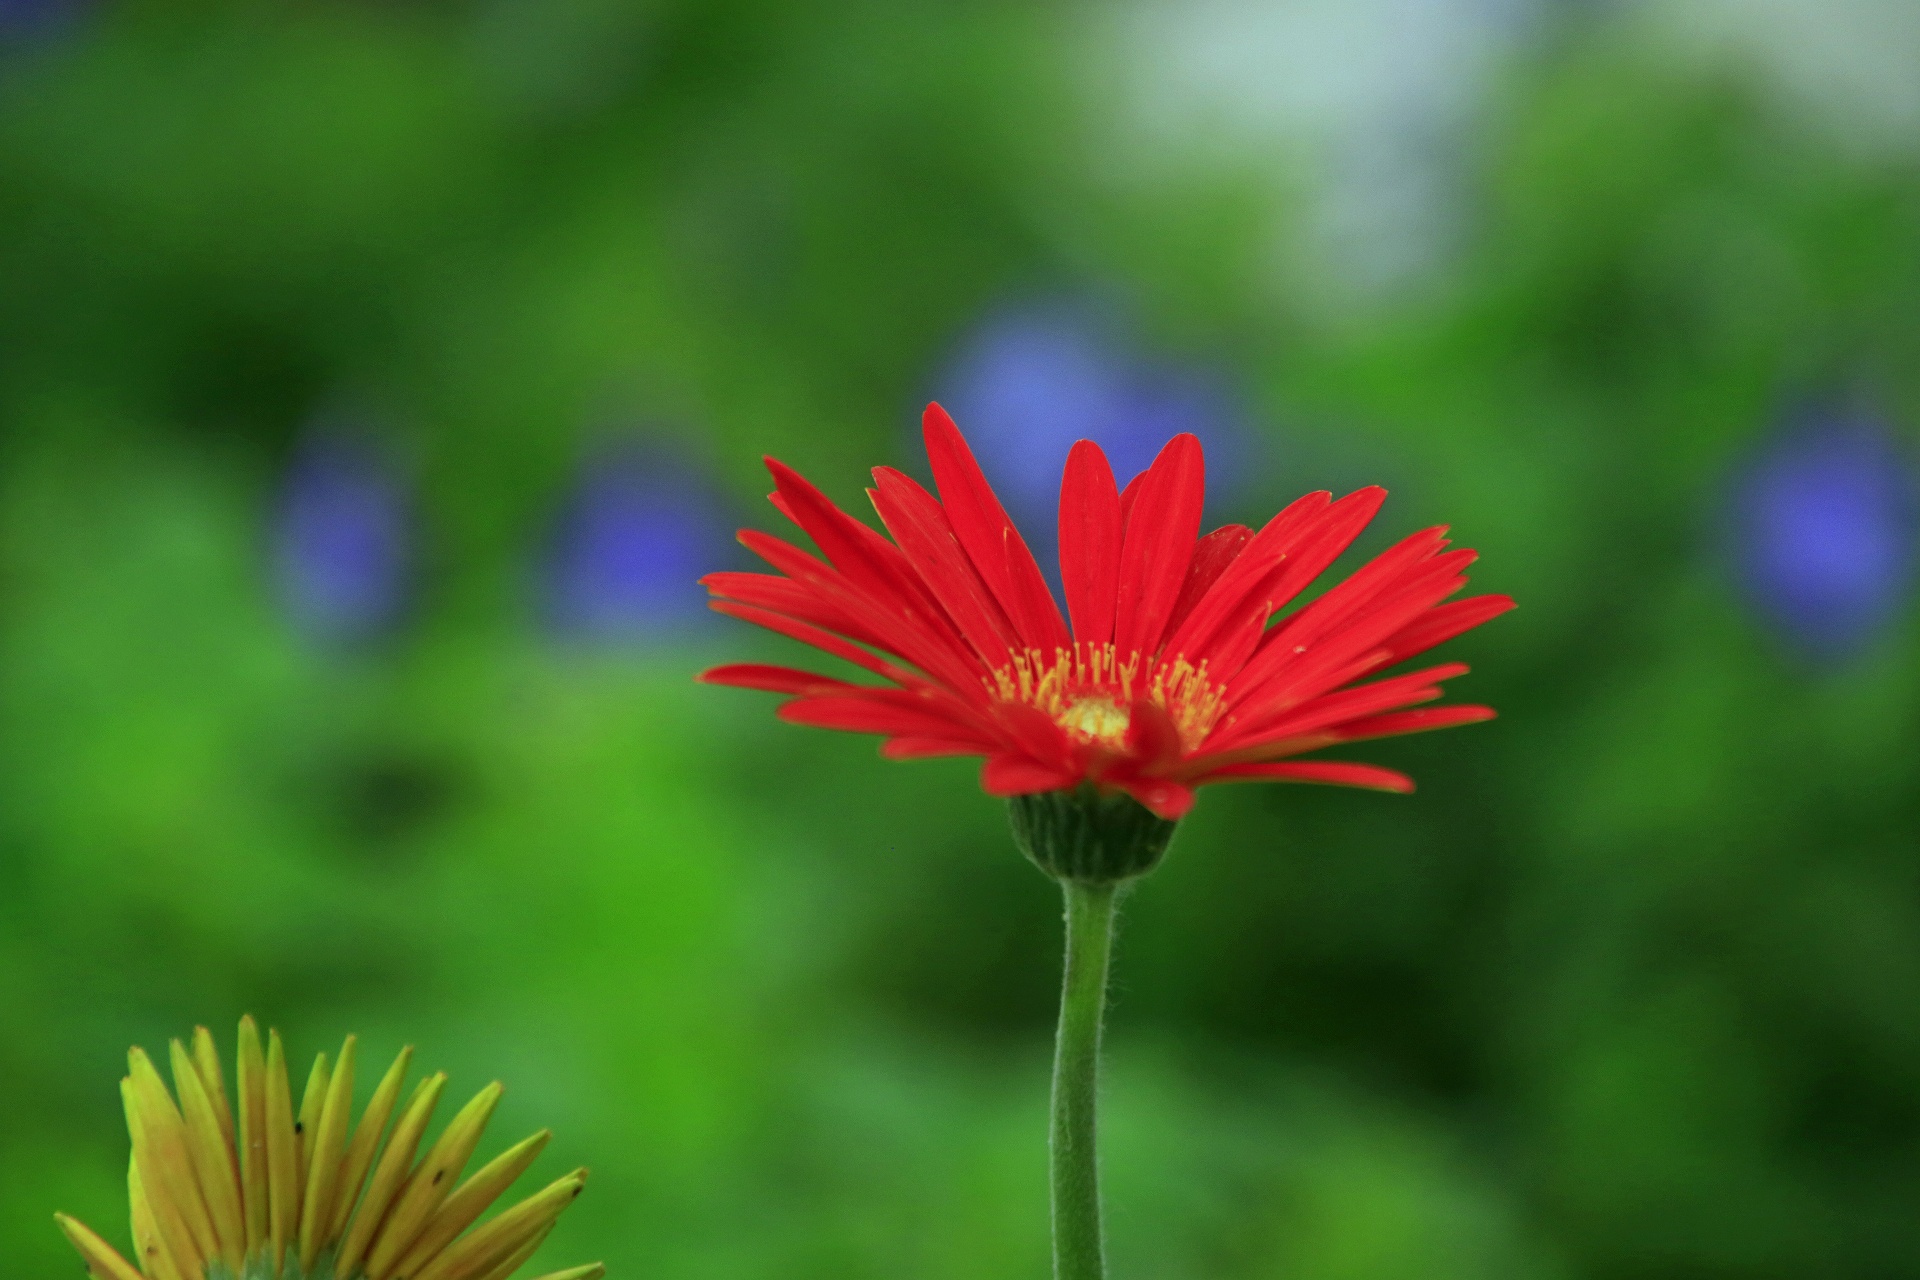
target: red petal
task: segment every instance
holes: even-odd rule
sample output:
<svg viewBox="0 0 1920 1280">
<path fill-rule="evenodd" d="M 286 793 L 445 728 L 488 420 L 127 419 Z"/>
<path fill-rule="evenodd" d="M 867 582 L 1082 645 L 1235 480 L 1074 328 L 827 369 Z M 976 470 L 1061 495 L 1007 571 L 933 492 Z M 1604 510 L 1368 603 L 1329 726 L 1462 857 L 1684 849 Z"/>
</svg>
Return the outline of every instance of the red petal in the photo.
<svg viewBox="0 0 1920 1280">
<path fill-rule="evenodd" d="M 816 501 L 799 508 L 778 489 L 768 495 L 769 502 L 787 518 L 813 537 L 816 531 L 808 525 L 820 517 L 815 508 L 823 508 L 828 518 L 843 533 L 850 536 L 876 562 L 884 566 L 895 584 L 922 598 L 924 603 L 932 603 L 917 575 L 912 572 L 899 549 L 875 531 L 839 508 L 796 472 L 769 457 L 762 460 L 772 469 L 778 468 L 811 492 Z M 844 572 L 848 566 L 835 558 L 836 567 Z M 776 471 L 776 484 L 780 483 L 780 471 Z M 855 580 L 862 580 L 856 571 Z"/>
<path fill-rule="evenodd" d="M 1276 609 L 1285 606 L 1304 590 L 1347 550 L 1378 511 L 1386 496 L 1385 489 L 1374 486 L 1356 491 L 1329 506 L 1322 517 L 1301 533 L 1295 549 L 1260 588 L 1261 594 L 1273 601 Z"/>
<path fill-rule="evenodd" d="M 929 404 L 923 416 L 923 435 L 941 500 L 960 543 L 987 586 L 995 593 L 1025 644 L 1047 654 L 1070 645 L 1070 635 L 1032 555 L 985 478 L 957 427 L 938 404 Z"/>
<path fill-rule="evenodd" d="M 796 521 L 819 547 L 829 562 L 853 585 L 926 631 L 951 633 L 951 626 L 899 549 L 837 506 L 806 479 L 774 458 L 765 459 Z"/>
<path fill-rule="evenodd" d="M 1381 665 L 1390 666 L 1428 650 L 1514 608 L 1516 603 L 1506 595 L 1484 595 L 1444 604 L 1432 608 L 1384 642 L 1384 646 L 1391 654 Z"/>
<path fill-rule="evenodd" d="M 1011 650 L 1022 647 L 1016 632 L 963 550 L 941 505 L 912 479 L 890 467 L 875 468 L 876 490 L 870 491 L 876 510 L 908 560 L 984 662 L 990 666 L 1004 665 Z"/>
<path fill-rule="evenodd" d="M 1264 603 L 1268 614 L 1288 603 L 1342 553 L 1374 517 L 1387 493 L 1377 486 L 1356 491 L 1337 502 L 1327 503 L 1325 493 L 1308 494 L 1282 511 L 1261 530 L 1169 642 L 1169 649 L 1186 654 L 1192 660 L 1210 656 L 1225 628 L 1239 625 L 1241 620 Z"/>
<path fill-rule="evenodd" d="M 853 622 L 862 636 L 957 689 L 977 685 L 981 673 L 976 659 L 949 627 L 934 629 L 918 624 L 914 614 L 896 597 L 880 598 L 858 588 L 843 575 L 808 554 L 769 535 L 743 529 L 739 540 L 808 590 L 827 607 Z"/>
<path fill-rule="evenodd" d="M 1298 702 L 1265 722 L 1265 727 L 1256 727 L 1254 714 L 1248 714 L 1241 723 L 1248 733 L 1308 733 L 1323 726 L 1391 710 L 1411 700 L 1421 700 L 1442 681 L 1467 674 L 1466 662 L 1445 662 L 1439 665 L 1361 685 L 1351 685 Z"/>
<path fill-rule="evenodd" d="M 1121 782 L 1117 784 L 1138 802 L 1162 819 L 1177 820 L 1191 810 L 1195 798 L 1193 788 L 1187 784 L 1169 779 L 1152 779 L 1140 778 Z"/>
<path fill-rule="evenodd" d="M 716 572 L 699 579 L 715 596 L 789 615 L 868 644 L 879 645 L 878 640 L 841 611 L 827 604 L 802 583 L 785 576 L 739 572 Z M 805 555 L 794 548 L 795 555 Z M 830 572 L 821 566 L 821 572 Z"/>
<path fill-rule="evenodd" d="M 1462 704 L 1451 706 L 1400 711 L 1351 721 L 1340 726 L 1336 731 L 1340 741 L 1349 742 L 1404 735 L 1496 719 L 1497 714 L 1493 708 L 1480 705 Z"/>
<path fill-rule="evenodd" d="M 1166 630 L 1170 634 L 1177 633 L 1187 617 L 1238 558 L 1251 540 L 1253 532 L 1244 525 L 1227 524 L 1201 537 L 1195 547 L 1186 578 L 1169 617 Z"/>
<path fill-rule="evenodd" d="M 1331 784 L 1381 790 L 1405 794 L 1415 790 L 1412 778 L 1395 771 L 1367 764 L 1330 761 L 1295 761 L 1291 762 L 1234 765 L 1225 767 L 1200 778 L 1201 783 L 1231 781 L 1284 781 Z"/>
<path fill-rule="evenodd" d="M 1270 617 L 1270 604 L 1262 599 L 1234 625 L 1222 628 L 1203 656 L 1208 666 L 1209 679 L 1218 684 L 1229 684 L 1258 649 Z"/>
<path fill-rule="evenodd" d="M 1032 759 L 1054 761 L 1061 768 L 1070 771 L 1074 753 L 1065 731 L 1047 714 L 1030 705 L 1010 702 L 994 702 L 991 707 L 1002 731 Z"/>
<path fill-rule="evenodd" d="M 1216 631 L 1233 624 L 1247 612 L 1247 601 L 1261 584 L 1276 573 L 1299 537 L 1330 504 L 1330 494 L 1322 490 L 1300 497 L 1270 519 L 1168 636 L 1167 652 L 1187 655 L 1192 661 L 1209 655 Z"/>
<path fill-rule="evenodd" d="M 1121 553 L 1115 624 L 1115 646 L 1121 655 L 1156 652 L 1192 560 L 1204 502 L 1204 459 L 1199 441 L 1190 433 L 1181 433 L 1168 442 L 1144 476 L 1127 525 Z"/>
<path fill-rule="evenodd" d="M 714 600 L 709 606 L 716 611 L 758 625 L 815 647 L 903 685 L 920 684 L 920 677 L 873 655 L 841 637 L 783 614 L 725 600 Z"/>
<path fill-rule="evenodd" d="M 1383 592 L 1394 589 L 1404 574 L 1438 555 L 1446 543 L 1444 527 L 1434 527 L 1412 534 L 1380 554 L 1278 626 L 1270 643 L 1312 646 L 1318 638 L 1375 602 Z"/>
<path fill-rule="evenodd" d="M 1367 684 L 1344 688 L 1288 706 L 1283 704 L 1264 716 L 1247 716 L 1207 742 L 1208 753 L 1227 753 L 1238 759 L 1259 758 L 1258 752 L 1268 745 L 1310 734 L 1337 733 L 1346 722 L 1442 697 L 1440 682 L 1467 673 L 1465 664 L 1447 664 Z"/>
<path fill-rule="evenodd" d="M 1019 755 L 1002 754 L 991 757 L 984 762 L 981 772 L 981 786 L 988 794 L 1002 797 L 1063 789 L 1074 785 L 1079 780 L 1070 772 L 1056 766 L 1044 765 Z"/>
<path fill-rule="evenodd" d="M 1119 497 L 1110 464 L 1098 444 L 1081 439 L 1071 449 L 1063 475 L 1059 513 L 1059 551 L 1062 582 L 1076 641 L 1087 644 L 1105 644 L 1113 639 L 1122 533 Z"/>
<path fill-rule="evenodd" d="M 1143 471 L 1135 475 L 1122 490 L 1119 496 L 1123 528 L 1130 521 L 1135 502 L 1138 496 L 1141 484 L 1148 472 Z"/>
<path fill-rule="evenodd" d="M 980 741 L 927 737 L 897 736 L 888 739 L 879 750 L 886 759 L 901 760 L 977 755 L 991 750 L 993 745 Z"/>
<path fill-rule="evenodd" d="M 922 737 L 964 738 L 976 732 L 969 720 L 953 715 L 911 693 L 897 690 L 874 690 L 853 694 L 835 694 L 817 697 L 802 697 L 782 705 L 777 715 L 790 723 L 847 731 Z"/>
<path fill-rule="evenodd" d="M 738 531 L 736 540 L 781 573 L 797 581 L 803 581 L 811 576 L 835 573 L 834 569 L 821 559 L 778 537 L 755 529 L 747 528 Z"/>
<path fill-rule="evenodd" d="M 1135 698 L 1130 710 L 1125 742 L 1127 755 L 1133 768 L 1145 771 L 1165 770 L 1178 764 L 1182 749 L 1178 730 L 1164 708 L 1143 695 Z"/>
<path fill-rule="evenodd" d="M 860 686 L 799 669 L 763 664 L 729 664 L 708 669 L 697 676 L 696 680 L 702 683 L 797 695 L 849 692 L 858 692 Z"/>
<path fill-rule="evenodd" d="M 1437 565 L 1435 572 L 1412 579 L 1388 599 L 1313 646 L 1297 661 L 1285 661 L 1281 674 L 1261 693 L 1247 693 L 1248 701 L 1265 701 L 1280 696 L 1297 703 L 1349 682 L 1386 665 L 1391 653 L 1382 647 L 1386 639 L 1438 603 L 1466 585 L 1465 577 L 1453 573 L 1444 565 Z"/>
<path fill-rule="evenodd" d="M 1451 556 L 1440 556 L 1408 573 L 1401 581 L 1392 584 L 1365 608 L 1341 610 L 1351 619 L 1335 633 L 1314 639 L 1297 638 L 1311 626 L 1295 631 L 1286 622 L 1263 640 L 1260 650 L 1230 686 L 1229 695 L 1238 713 L 1251 720 L 1302 702 L 1378 666 L 1385 652 L 1378 646 L 1426 610 L 1465 585 L 1466 579 L 1457 573 L 1458 557 L 1472 553 L 1455 553 Z"/>
<path fill-rule="evenodd" d="M 1005 603 L 1010 616 L 1024 619 L 1021 629 L 1036 649 L 1050 655 L 1071 647 L 1071 636 L 1046 581 L 1041 576 L 1029 550 L 1010 527 L 1006 548 L 1011 590 Z M 1031 641 L 1036 626 L 1042 639 L 1037 644 Z"/>
</svg>

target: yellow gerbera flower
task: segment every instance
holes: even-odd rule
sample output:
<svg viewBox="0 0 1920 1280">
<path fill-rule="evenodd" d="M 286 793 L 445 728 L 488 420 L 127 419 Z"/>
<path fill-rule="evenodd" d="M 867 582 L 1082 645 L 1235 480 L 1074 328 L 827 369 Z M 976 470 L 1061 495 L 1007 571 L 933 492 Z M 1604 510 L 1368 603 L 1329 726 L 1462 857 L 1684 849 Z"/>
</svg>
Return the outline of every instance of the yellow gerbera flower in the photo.
<svg viewBox="0 0 1920 1280">
<path fill-rule="evenodd" d="M 490 1083 L 457 1114 L 420 1160 L 414 1158 L 448 1077 L 439 1072 L 419 1082 L 384 1141 L 413 1053 L 406 1047 L 384 1075 L 356 1127 L 349 1124 L 354 1092 L 355 1038 L 349 1035 L 332 1067 L 323 1052 L 314 1064 L 297 1114 L 293 1109 L 284 1049 L 278 1033 L 270 1030 L 264 1054 L 255 1022 L 248 1016 L 239 1023 L 236 1112 L 229 1100 L 212 1036 L 197 1027 L 190 1049 L 177 1039 L 171 1042 L 172 1095 L 144 1050 L 132 1048 L 122 1093 L 133 1146 L 128 1178 L 137 1269 L 89 1227 L 61 1213 L 55 1219 L 98 1280 L 506 1280 L 531 1256 L 586 1182 L 587 1169 L 577 1169 L 472 1231 L 467 1230 L 534 1160 L 552 1135 L 544 1129 L 507 1150 L 455 1188 L 504 1089 Z M 594 1264 L 553 1273 L 540 1280 L 598 1280 L 605 1267 Z"/>
</svg>

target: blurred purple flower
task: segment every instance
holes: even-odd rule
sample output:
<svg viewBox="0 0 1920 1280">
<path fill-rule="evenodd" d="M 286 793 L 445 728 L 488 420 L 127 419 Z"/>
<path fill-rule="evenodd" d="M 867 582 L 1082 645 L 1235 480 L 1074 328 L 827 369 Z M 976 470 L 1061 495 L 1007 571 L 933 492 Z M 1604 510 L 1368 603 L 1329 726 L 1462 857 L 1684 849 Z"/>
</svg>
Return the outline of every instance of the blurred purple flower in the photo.
<svg viewBox="0 0 1920 1280">
<path fill-rule="evenodd" d="M 690 468 L 637 447 L 625 447 L 602 455 L 586 468 L 559 521 L 546 568 L 546 601 L 548 621 L 563 635 L 601 643 L 642 641 L 695 627 L 707 618 L 706 593 L 696 582 L 731 545 L 731 526 L 710 487 Z"/>
<path fill-rule="evenodd" d="M 1805 416 L 1763 446 L 1740 475 L 1733 494 L 1734 541 L 1742 583 L 1760 611 L 1794 644 L 1821 657 L 1839 657 L 1864 647 L 1892 621 L 1910 598 L 1920 541 L 1920 489 L 1910 457 L 1879 420 L 1858 413 L 1826 411 Z"/>
<path fill-rule="evenodd" d="M 0 44 L 21 36 L 31 37 L 50 32 L 65 26 L 78 16 L 84 7 L 83 0 L 0 0 Z"/>
<path fill-rule="evenodd" d="M 1235 465 L 1246 453 L 1244 431 L 1223 379 L 1202 369 L 1150 363 L 1121 348 L 1085 309 L 1058 305 L 1011 309 L 991 317 L 969 336 L 934 391 L 968 437 L 984 470 L 1046 565 L 1057 533 L 1053 523 L 1064 462 L 1073 443 L 1082 437 L 1098 442 L 1109 456 L 1120 485 L 1148 466 L 1168 438 L 1186 430 L 1197 435 L 1205 448 L 1210 477 L 1231 491 Z"/>
<path fill-rule="evenodd" d="M 282 604 L 299 630 L 327 643 L 351 643 L 387 630 L 398 618 L 406 602 L 411 566 L 411 523 L 405 487 L 384 457 L 369 444 L 341 436 L 320 434 L 301 446 L 286 476 L 275 532 L 275 568 Z"/>
</svg>

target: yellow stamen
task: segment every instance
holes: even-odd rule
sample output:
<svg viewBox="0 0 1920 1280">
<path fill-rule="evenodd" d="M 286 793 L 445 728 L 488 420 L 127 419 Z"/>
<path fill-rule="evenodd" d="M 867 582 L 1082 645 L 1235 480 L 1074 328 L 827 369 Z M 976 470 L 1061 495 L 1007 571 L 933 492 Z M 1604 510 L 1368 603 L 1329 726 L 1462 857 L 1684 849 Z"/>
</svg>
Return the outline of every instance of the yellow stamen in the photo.
<svg viewBox="0 0 1920 1280">
<path fill-rule="evenodd" d="M 1122 658 L 1113 644 L 1081 644 L 1055 650 L 1051 658 L 1034 649 L 1012 656 L 1008 663 L 992 672 L 987 691 L 1002 701 L 1020 703 L 1042 710 L 1082 742 L 1118 747 L 1124 742 L 1135 700 L 1144 698 L 1165 710 L 1178 732 L 1183 749 L 1194 750 L 1206 737 L 1224 713 L 1224 691 L 1209 679 L 1205 660 L 1196 666 L 1180 655 L 1149 659 L 1135 651 Z"/>
<path fill-rule="evenodd" d="M 1130 710 L 1119 705 L 1107 696 L 1096 696 L 1078 698 L 1056 715 L 1057 721 L 1065 728 L 1087 740 L 1117 745 L 1123 741 L 1131 718 Z"/>
</svg>

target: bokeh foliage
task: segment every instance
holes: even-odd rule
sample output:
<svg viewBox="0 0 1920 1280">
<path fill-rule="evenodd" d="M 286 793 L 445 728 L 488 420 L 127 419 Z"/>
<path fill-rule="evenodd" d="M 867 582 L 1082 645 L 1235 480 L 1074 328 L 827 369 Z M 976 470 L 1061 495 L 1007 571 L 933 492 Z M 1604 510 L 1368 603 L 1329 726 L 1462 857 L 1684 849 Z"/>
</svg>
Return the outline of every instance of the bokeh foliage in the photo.
<svg viewBox="0 0 1920 1280">
<path fill-rule="evenodd" d="M 1128 911 L 1119 961 L 1107 1153 L 1118 1276 L 1317 1279 L 1888 1276 L 1920 1267 L 1920 693 L 1911 620 L 1845 664 L 1813 665 L 1762 630 L 1729 584 L 1719 504 L 1729 469 L 1797 398 L 1863 385 L 1902 423 L 1920 410 L 1920 187 L 1909 160 L 1843 145 L 1737 77 L 1597 18 L 1545 41 L 1507 83 L 1473 150 L 1470 242 L 1444 277 L 1354 318 L 1316 314 L 1312 276 L 1275 280 L 1270 241 L 1295 219 L 1286 184 L 1239 171 L 1141 184 L 1089 160 L 1123 90 L 1074 78 L 1085 15 L 1017 6 L 497 3 L 481 6 L 124 4 L 10 48 L 0 73 L 0 1092 L 0 1246 L 14 1275 L 67 1274 L 51 1210 L 119 1222 L 125 1145 L 113 1089 L 123 1048 L 256 1012 L 309 1054 L 356 1029 L 376 1057 L 411 1039 L 462 1088 L 504 1077 L 503 1133 L 555 1127 L 553 1162 L 596 1170 L 546 1257 L 605 1257 L 615 1275 L 966 1278 L 1044 1273 L 1044 1070 L 1057 963 L 1057 905 L 961 762 L 882 766 L 867 743 L 777 725 L 760 700 L 689 684 L 714 655 L 781 651 L 722 628 L 614 652 L 555 643 L 534 608 L 540 538 L 595 431 L 637 420 L 710 468 L 756 522 L 757 455 L 777 452 L 851 503 L 873 461 L 912 462 L 905 427 L 944 351 L 996 299 L 1058 289 L 1107 290 L 1167 346 L 1232 362 L 1272 461 L 1269 506 L 1316 485 L 1390 484 L 1392 533 L 1446 519 L 1523 609 L 1453 646 L 1501 721 L 1371 752 L 1422 781 L 1412 800 L 1289 787 L 1211 790 Z M 304 421 L 342 399 L 371 408 L 420 490 L 418 595 L 395 634 L 345 651 L 311 644 L 275 608 L 264 554 L 277 481 Z"/>
</svg>

